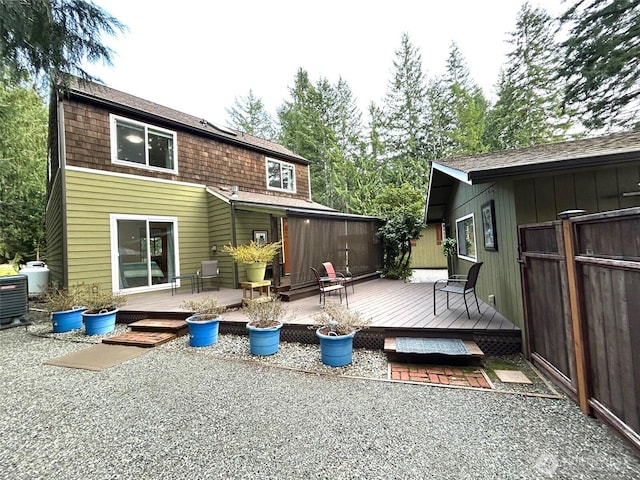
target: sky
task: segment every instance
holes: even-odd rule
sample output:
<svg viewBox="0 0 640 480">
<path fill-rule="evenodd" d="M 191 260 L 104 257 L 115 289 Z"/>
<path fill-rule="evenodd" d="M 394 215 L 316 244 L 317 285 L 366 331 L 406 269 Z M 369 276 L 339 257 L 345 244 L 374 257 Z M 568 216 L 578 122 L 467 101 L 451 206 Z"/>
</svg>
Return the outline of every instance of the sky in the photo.
<svg viewBox="0 0 640 480">
<path fill-rule="evenodd" d="M 219 124 L 227 124 L 227 109 L 233 106 L 236 97 L 246 97 L 251 89 L 272 115 L 287 100 L 297 71 L 300 67 L 307 71 L 312 83 L 323 77 L 335 84 L 340 77 L 347 82 L 364 116 L 371 101 L 381 105 L 393 72 L 394 52 L 400 48 L 402 34 L 406 32 L 412 44 L 420 50 L 423 70 L 427 76 L 443 75 L 451 44 L 455 41 L 466 61 L 472 77 L 490 100 L 495 98 L 495 84 L 510 47 L 506 41 L 514 30 L 517 14 L 524 2 L 519 0 L 325 0 L 321 2 L 285 0 L 183 0 L 170 2 L 157 0 L 93 0 L 128 27 L 128 33 L 102 39 L 114 51 L 113 66 L 89 64 L 87 70 L 110 87 Z M 568 6 L 561 0 L 530 0 L 531 6 L 540 6 L 553 16 L 563 12 Z"/>
</svg>

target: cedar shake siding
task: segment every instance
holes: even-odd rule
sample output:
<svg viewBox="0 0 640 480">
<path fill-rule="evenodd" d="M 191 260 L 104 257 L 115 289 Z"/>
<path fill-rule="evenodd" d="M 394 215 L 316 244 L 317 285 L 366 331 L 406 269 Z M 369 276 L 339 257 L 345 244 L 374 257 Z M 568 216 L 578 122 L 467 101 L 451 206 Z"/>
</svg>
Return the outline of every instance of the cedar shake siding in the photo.
<svg viewBox="0 0 640 480">
<path fill-rule="evenodd" d="M 143 117 L 107 110 L 101 107 L 66 99 L 64 106 L 66 152 L 67 166 L 73 166 L 176 181 L 228 188 L 235 184 L 242 190 L 250 192 L 265 193 L 278 197 L 309 199 L 308 168 L 305 162 L 298 163 L 275 155 L 268 156 L 295 165 L 296 179 L 296 193 L 278 192 L 267 190 L 266 170 L 266 154 L 176 129 L 175 125 L 151 121 Z M 152 125 L 175 131 L 177 135 L 177 162 L 178 174 L 111 163 L 111 146 L 110 117 L 111 113 Z"/>
</svg>

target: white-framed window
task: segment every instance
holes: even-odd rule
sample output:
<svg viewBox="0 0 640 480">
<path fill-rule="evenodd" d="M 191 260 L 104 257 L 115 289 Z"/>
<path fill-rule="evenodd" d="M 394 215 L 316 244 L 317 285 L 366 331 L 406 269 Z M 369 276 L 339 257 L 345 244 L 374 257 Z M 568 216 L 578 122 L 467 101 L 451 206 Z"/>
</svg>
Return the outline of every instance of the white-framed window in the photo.
<svg viewBox="0 0 640 480">
<path fill-rule="evenodd" d="M 283 191 L 294 193 L 296 192 L 295 177 L 295 167 L 293 164 L 270 158 L 266 158 L 267 189 Z"/>
<path fill-rule="evenodd" d="M 112 270 L 112 283 L 114 291 L 136 292 L 166 288 L 171 283 L 171 278 L 179 274 L 177 217 L 168 217 L 122 214 L 110 214 L 111 232 Z"/>
<path fill-rule="evenodd" d="M 456 237 L 458 257 L 467 260 L 476 262 L 477 258 L 476 241 L 474 214 L 472 213 L 456 220 Z"/>
<path fill-rule="evenodd" d="M 116 164 L 126 164 L 156 170 L 177 172 L 177 151 L 176 132 L 111 114 L 110 118 L 111 126 L 111 144 L 112 162 Z"/>
</svg>

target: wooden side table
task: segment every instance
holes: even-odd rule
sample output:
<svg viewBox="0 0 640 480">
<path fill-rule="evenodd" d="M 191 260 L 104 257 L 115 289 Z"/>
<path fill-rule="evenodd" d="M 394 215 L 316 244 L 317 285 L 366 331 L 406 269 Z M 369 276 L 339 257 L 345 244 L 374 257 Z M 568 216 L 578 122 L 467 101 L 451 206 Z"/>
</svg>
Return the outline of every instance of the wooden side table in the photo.
<svg viewBox="0 0 640 480">
<path fill-rule="evenodd" d="M 259 282 L 240 282 L 240 285 L 243 291 L 243 304 L 247 301 L 252 300 L 256 298 L 269 298 L 271 294 L 270 290 L 271 284 L 271 280 L 264 280 Z M 257 292 L 257 296 L 255 295 Z"/>
</svg>

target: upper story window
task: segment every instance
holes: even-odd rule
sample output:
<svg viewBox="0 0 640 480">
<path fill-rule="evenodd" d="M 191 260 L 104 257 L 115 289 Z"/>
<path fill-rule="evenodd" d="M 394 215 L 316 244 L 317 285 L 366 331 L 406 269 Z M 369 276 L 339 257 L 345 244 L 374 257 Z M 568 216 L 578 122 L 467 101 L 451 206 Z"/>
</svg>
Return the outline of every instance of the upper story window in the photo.
<svg viewBox="0 0 640 480">
<path fill-rule="evenodd" d="M 152 169 L 170 170 L 175 171 L 177 158 L 176 143 L 176 133 L 172 131 L 133 120 L 111 115 L 112 163 L 119 163 L 134 164 Z"/>
<path fill-rule="evenodd" d="M 456 220 L 456 236 L 458 252 L 458 257 L 475 262 L 477 258 L 476 248 L 474 215 L 471 214 Z"/>
<path fill-rule="evenodd" d="M 295 177 L 295 165 L 278 160 L 268 158 L 266 159 L 267 181 L 267 185 L 268 189 L 285 191 L 294 193 L 296 192 Z"/>
</svg>

